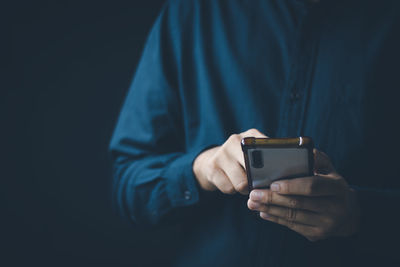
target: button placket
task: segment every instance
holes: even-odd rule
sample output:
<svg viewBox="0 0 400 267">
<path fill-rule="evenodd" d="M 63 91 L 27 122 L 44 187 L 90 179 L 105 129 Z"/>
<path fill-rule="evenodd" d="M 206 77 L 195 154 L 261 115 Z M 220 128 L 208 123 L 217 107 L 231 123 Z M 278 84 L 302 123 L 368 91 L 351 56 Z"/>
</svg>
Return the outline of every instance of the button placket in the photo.
<svg viewBox="0 0 400 267">
<path fill-rule="evenodd" d="M 290 93 L 290 98 L 292 101 L 296 101 L 300 99 L 301 95 L 298 91 L 294 90 Z"/>
</svg>

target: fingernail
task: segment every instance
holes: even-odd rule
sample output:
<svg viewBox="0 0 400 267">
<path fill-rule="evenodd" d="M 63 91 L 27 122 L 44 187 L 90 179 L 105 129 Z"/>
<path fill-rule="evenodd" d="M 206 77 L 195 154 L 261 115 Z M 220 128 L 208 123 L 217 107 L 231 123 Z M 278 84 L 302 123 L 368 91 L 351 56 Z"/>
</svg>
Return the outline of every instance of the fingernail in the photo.
<svg viewBox="0 0 400 267">
<path fill-rule="evenodd" d="M 262 199 L 262 195 L 263 195 L 261 191 L 253 190 L 250 194 L 250 199 L 253 200 L 260 200 Z"/>
<path fill-rule="evenodd" d="M 271 191 L 278 192 L 279 192 L 280 188 L 280 184 L 278 183 L 272 183 L 270 187 Z"/>
<path fill-rule="evenodd" d="M 267 213 L 263 212 L 260 212 L 260 217 L 264 218 L 265 219 L 270 218 L 270 217 Z"/>
</svg>

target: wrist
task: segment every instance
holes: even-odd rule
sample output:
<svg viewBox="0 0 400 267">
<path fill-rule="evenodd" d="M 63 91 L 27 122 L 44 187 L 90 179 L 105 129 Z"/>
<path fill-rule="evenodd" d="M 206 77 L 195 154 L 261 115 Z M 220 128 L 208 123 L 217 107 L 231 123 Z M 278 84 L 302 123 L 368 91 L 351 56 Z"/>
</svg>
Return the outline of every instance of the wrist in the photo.
<svg viewBox="0 0 400 267">
<path fill-rule="evenodd" d="M 206 150 L 199 154 L 195 159 L 192 166 L 193 172 L 198 183 L 203 190 L 209 191 L 213 191 L 217 188 L 209 181 L 208 180 L 206 174 L 205 176 L 205 172 L 207 165 L 207 160 L 210 154 L 214 148 L 213 148 Z"/>
</svg>

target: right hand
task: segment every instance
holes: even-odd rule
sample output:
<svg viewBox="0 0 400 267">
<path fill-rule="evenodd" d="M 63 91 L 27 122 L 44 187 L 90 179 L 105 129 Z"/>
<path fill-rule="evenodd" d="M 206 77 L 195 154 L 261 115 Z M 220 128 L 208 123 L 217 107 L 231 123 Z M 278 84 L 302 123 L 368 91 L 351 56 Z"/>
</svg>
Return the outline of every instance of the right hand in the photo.
<svg viewBox="0 0 400 267">
<path fill-rule="evenodd" d="M 245 195 L 248 194 L 248 185 L 243 154 L 241 147 L 241 139 L 247 137 L 268 137 L 256 129 L 251 129 L 247 131 L 239 134 L 233 134 L 226 140 L 224 144 L 204 151 L 197 156 L 193 164 L 193 171 L 198 181 L 201 188 L 208 191 L 212 191 L 219 190 L 226 194 L 234 194 L 238 192 Z"/>
</svg>

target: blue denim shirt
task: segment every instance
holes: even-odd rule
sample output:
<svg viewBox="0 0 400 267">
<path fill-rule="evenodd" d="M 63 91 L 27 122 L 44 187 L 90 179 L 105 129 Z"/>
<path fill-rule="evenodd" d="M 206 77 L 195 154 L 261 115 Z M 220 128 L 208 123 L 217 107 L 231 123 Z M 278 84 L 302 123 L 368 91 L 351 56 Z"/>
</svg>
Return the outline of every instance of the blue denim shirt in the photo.
<svg viewBox="0 0 400 267">
<path fill-rule="evenodd" d="M 252 1 L 230 0 L 177 0 L 167 2 L 152 29 L 123 107 L 110 146 L 114 167 L 114 189 L 117 206 L 122 214 L 136 224 L 153 225 L 168 223 L 179 223 L 184 233 L 183 245 L 175 264 L 181 266 L 343 266 L 363 262 L 367 265 L 387 259 L 398 240 L 400 175 L 398 171 L 399 133 L 399 116 L 400 38 L 400 1 L 342 0 L 313 2 L 296 0 L 256 0 Z M 357 190 L 362 210 L 361 230 L 356 236 L 330 239 L 313 243 L 287 228 L 257 218 L 246 206 L 247 196 L 203 192 L 196 182 L 192 169 L 193 160 L 200 152 L 209 147 L 222 144 L 231 134 L 242 132 L 254 127 L 271 137 L 291 137 L 303 135 L 312 137 L 316 147 L 329 155 L 337 171 Z"/>
</svg>

